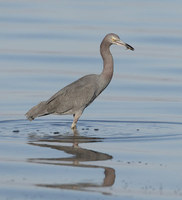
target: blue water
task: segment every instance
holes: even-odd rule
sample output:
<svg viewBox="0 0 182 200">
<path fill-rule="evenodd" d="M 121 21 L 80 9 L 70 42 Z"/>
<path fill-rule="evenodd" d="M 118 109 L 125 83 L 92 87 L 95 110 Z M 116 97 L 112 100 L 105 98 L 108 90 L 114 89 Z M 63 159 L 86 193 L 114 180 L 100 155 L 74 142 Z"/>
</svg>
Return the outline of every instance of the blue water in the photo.
<svg viewBox="0 0 182 200">
<path fill-rule="evenodd" d="M 182 195 L 181 158 L 182 148 L 182 113 L 181 109 L 182 101 L 182 81 L 181 77 L 182 67 L 182 28 L 181 24 L 182 14 L 182 2 L 178 0 L 154 1 L 121 1 L 117 0 L 111 1 L 60 1 L 56 0 L 50 1 L 28 1 L 22 0 L 18 1 L 2 0 L 0 6 L 0 132 L 0 199 L 51 199 L 49 198 L 60 199 L 60 194 L 65 199 L 94 199 L 180 199 Z M 111 50 L 114 58 L 115 68 L 113 79 L 108 87 L 99 97 L 96 101 L 85 110 L 78 124 L 78 132 L 74 134 L 70 129 L 72 116 L 47 116 L 32 122 L 26 121 L 24 114 L 34 105 L 43 100 L 47 99 L 64 86 L 86 74 L 93 73 L 100 73 L 102 69 L 102 62 L 99 52 L 99 45 L 104 36 L 111 32 L 117 33 L 121 39 L 135 48 L 134 52 L 128 51 L 120 47 L 112 46 Z"/>
</svg>

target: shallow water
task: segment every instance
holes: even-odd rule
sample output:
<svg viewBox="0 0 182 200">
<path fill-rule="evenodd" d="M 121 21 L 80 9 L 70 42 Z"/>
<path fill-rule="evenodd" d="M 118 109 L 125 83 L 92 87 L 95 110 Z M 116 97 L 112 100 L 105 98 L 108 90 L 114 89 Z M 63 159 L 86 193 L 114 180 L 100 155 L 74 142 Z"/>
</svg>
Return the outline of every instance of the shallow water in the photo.
<svg viewBox="0 0 182 200">
<path fill-rule="evenodd" d="M 104 121 L 100 120 L 80 121 L 78 130 L 71 132 L 69 128 L 70 121 L 64 120 L 60 123 L 57 119 L 52 120 L 36 120 L 33 124 L 23 120 L 11 120 L 1 121 L 1 135 L 0 156 L 1 160 L 0 169 L 1 182 L 0 193 L 2 198 L 7 196 L 10 198 L 16 197 L 15 199 L 33 198 L 37 199 L 41 198 L 50 199 L 49 195 L 58 200 L 64 191 L 65 198 L 72 199 L 76 197 L 79 199 L 85 199 L 85 194 L 89 200 L 95 196 L 99 199 L 111 198 L 112 199 L 156 199 L 170 199 L 181 198 L 182 194 L 181 186 L 182 182 L 181 167 L 182 163 L 181 156 L 182 147 L 181 143 L 182 137 L 181 131 L 182 123 L 178 123 L 130 121 Z M 71 193 L 66 190 L 71 190 Z"/>
<path fill-rule="evenodd" d="M 80 1 L 28 1 L 20 0 L 15 2 L 9 0 L 0 2 L 0 73 L 0 199 L 128 199 L 182 199 L 182 177 L 181 173 L 182 163 L 182 119 L 181 115 L 182 95 L 181 91 L 182 85 L 181 75 L 182 29 L 180 25 L 182 16 L 181 9 L 182 5 L 181 1 L 154 1 L 150 2 L 142 1 L 94 1 L 90 2 Z M 70 129 L 72 116 L 49 116 L 30 122 L 25 119 L 24 115 L 28 109 L 37 103 L 48 98 L 65 85 L 88 73 L 100 73 L 102 69 L 102 61 L 99 54 L 99 43 L 107 32 L 115 32 L 126 42 L 135 48 L 135 52 L 127 51 L 115 46 L 111 48 L 115 63 L 115 71 L 113 79 L 108 87 L 94 103 L 87 108 L 78 123 L 78 130 L 73 133 Z"/>
</svg>

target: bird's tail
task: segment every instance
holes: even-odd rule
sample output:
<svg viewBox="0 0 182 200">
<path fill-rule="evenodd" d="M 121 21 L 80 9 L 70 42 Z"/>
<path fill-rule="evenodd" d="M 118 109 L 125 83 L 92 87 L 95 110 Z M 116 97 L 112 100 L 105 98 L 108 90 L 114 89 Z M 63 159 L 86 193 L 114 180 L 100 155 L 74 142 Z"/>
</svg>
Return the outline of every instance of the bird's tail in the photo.
<svg viewBox="0 0 182 200">
<path fill-rule="evenodd" d="M 48 114 L 46 108 L 46 101 L 42 101 L 44 102 L 41 102 L 37 105 L 33 107 L 25 114 L 28 120 L 32 121 L 33 120 L 37 117 L 44 116 L 42 115 L 46 115 Z"/>
</svg>

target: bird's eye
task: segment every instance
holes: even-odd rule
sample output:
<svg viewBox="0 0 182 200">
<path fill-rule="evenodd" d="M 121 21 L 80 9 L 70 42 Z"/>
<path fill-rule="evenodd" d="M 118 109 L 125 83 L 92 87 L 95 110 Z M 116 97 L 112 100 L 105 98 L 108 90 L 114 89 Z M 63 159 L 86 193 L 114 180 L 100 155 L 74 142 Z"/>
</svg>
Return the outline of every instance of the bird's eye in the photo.
<svg viewBox="0 0 182 200">
<path fill-rule="evenodd" d="M 113 35 L 112 38 L 112 42 L 116 42 L 117 40 Z"/>
<path fill-rule="evenodd" d="M 111 40 L 114 42 L 116 39 L 116 38 L 112 36 Z"/>
</svg>

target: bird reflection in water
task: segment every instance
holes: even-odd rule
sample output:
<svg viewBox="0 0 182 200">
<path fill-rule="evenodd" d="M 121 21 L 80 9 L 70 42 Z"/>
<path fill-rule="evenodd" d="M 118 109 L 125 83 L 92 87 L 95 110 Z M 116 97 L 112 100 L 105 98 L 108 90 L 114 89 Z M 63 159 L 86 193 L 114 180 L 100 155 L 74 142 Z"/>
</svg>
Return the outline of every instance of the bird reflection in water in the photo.
<svg viewBox="0 0 182 200">
<path fill-rule="evenodd" d="M 92 190 L 95 188 L 112 186 L 115 181 L 115 171 L 113 168 L 104 166 L 90 164 L 85 164 L 86 162 L 93 161 L 100 161 L 109 160 L 113 157 L 107 154 L 79 147 L 79 143 L 84 143 L 101 142 L 104 138 L 97 138 L 91 137 L 79 136 L 77 129 L 73 130 L 74 135 L 70 136 L 59 135 L 55 136 L 47 136 L 42 138 L 38 138 L 31 136 L 28 144 L 41 147 L 49 148 L 65 152 L 65 153 L 73 155 L 72 157 L 68 156 L 69 157 L 55 158 L 34 158 L 28 159 L 28 163 L 29 162 L 40 164 L 46 164 L 63 166 L 80 167 L 85 168 L 104 169 L 104 179 L 98 182 L 102 184 L 90 182 L 84 182 L 65 184 L 37 184 L 37 186 L 65 189 L 80 190 L 89 190 L 90 187 Z M 61 145 L 64 143 L 71 144 L 71 146 L 65 145 L 67 146 Z"/>
</svg>

